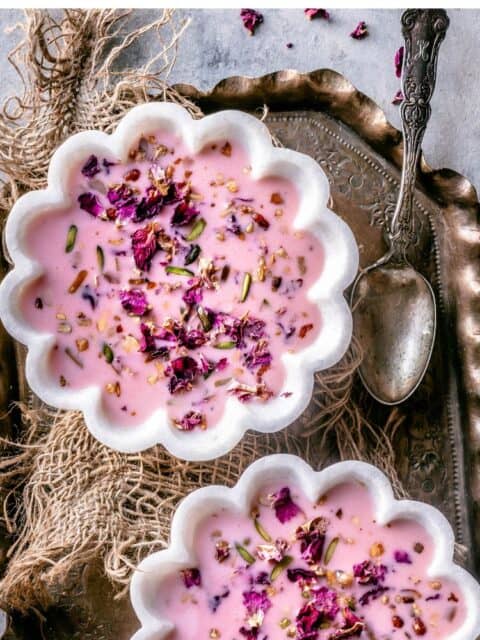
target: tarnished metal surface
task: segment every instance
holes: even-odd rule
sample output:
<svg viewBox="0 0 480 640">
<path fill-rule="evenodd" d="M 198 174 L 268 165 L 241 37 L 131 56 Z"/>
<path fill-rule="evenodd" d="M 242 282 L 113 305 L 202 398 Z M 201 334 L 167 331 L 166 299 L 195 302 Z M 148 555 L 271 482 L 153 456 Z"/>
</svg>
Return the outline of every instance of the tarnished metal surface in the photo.
<svg viewBox="0 0 480 640">
<path fill-rule="evenodd" d="M 479 399 L 480 361 L 478 338 L 480 334 L 479 263 L 480 232 L 477 219 L 479 207 L 474 189 L 466 179 L 450 171 L 432 171 L 423 161 L 415 201 L 414 235 L 408 255 L 415 267 L 427 276 L 434 286 L 439 306 L 439 332 L 430 367 L 420 388 L 402 407 L 406 417 L 396 439 L 400 475 L 413 497 L 435 504 L 443 511 L 454 527 L 457 539 L 468 547 L 467 566 L 479 570 L 480 510 L 480 403 Z M 239 108 L 254 111 L 267 104 L 271 110 L 266 121 L 274 136 L 287 146 L 308 153 L 320 162 L 331 183 L 332 208 L 350 224 L 359 244 L 362 266 L 370 264 L 385 252 L 382 225 L 393 214 L 399 187 L 399 168 L 402 158 L 401 135 L 386 120 L 380 109 L 368 98 L 359 92 L 342 76 L 330 70 L 321 70 L 310 74 L 285 71 L 255 79 L 235 78 L 225 80 L 207 95 L 184 85 L 180 90 L 196 99 L 205 112 L 225 108 Z M 48 612 L 47 621 L 39 625 L 35 619 L 16 621 L 6 637 L 11 639 L 40 638 L 40 626 L 45 637 L 55 640 L 127 640 L 137 625 L 127 600 L 112 602 L 111 588 L 93 567 L 79 578 L 75 591 L 65 596 L 64 606 Z M 388 409 L 379 405 L 367 408 L 379 420 L 387 416 Z"/>
<path fill-rule="evenodd" d="M 404 159 L 398 199 L 395 211 L 386 228 L 387 252 L 380 260 L 362 270 L 354 284 L 351 298 L 354 318 L 354 334 L 359 341 L 365 354 L 358 371 L 366 388 L 376 400 L 391 405 L 402 403 L 415 391 L 424 376 L 431 357 L 435 338 L 437 313 L 434 293 L 428 281 L 410 265 L 405 254 L 412 237 L 412 221 L 417 169 L 423 138 L 431 112 L 430 101 L 434 92 L 439 45 L 444 38 L 449 22 L 445 11 L 441 9 L 408 9 L 402 16 L 402 30 L 405 41 L 405 55 L 403 63 L 402 87 L 404 97 L 400 107 L 404 139 Z"/>
</svg>

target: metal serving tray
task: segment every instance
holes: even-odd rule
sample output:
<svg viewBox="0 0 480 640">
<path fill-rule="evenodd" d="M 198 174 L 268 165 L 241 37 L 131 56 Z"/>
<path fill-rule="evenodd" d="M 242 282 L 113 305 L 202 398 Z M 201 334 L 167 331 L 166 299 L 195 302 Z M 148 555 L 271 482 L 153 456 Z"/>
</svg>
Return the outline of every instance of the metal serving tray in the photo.
<svg viewBox="0 0 480 640">
<path fill-rule="evenodd" d="M 426 377 L 417 393 L 398 409 L 398 417 L 404 417 L 395 439 L 399 475 L 411 496 L 437 506 L 452 523 L 458 542 L 466 546 L 465 566 L 475 573 L 480 573 L 480 355 L 478 337 L 480 333 L 479 264 L 480 228 L 478 222 L 479 205 L 475 189 L 466 179 L 450 170 L 433 171 L 422 158 L 416 198 L 415 236 L 411 252 L 412 263 L 433 282 L 439 304 L 439 329 L 433 358 Z M 221 81 L 211 92 L 203 93 L 188 85 L 177 85 L 177 90 L 196 101 L 205 113 L 227 108 L 236 108 L 258 113 L 266 104 L 269 109 L 266 122 L 274 136 L 284 145 L 311 155 L 321 164 L 331 184 L 332 207 L 353 229 L 360 248 L 361 264 L 367 265 L 383 254 L 382 223 L 392 214 L 399 186 L 399 167 L 402 161 L 401 133 L 389 124 L 380 108 L 353 87 L 342 75 L 330 70 L 319 70 L 308 74 L 291 71 L 282 71 L 259 78 L 234 77 Z M 89 567 L 60 607 L 50 610 L 41 624 L 36 617 L 15 620 L 5 638 L 67 640 L 127 640 L 138 625 L 127 601 L 111 602 L 111 588 L 96 567 Z M 391 411 L 375 403 L 358 389 L 365 412 L 379 425 Z M 321 447 L 314 437 L 309 440 L 319 464 L 339 458 L 335 450 Z M 16 379 L 7 383 L 4 374 L 0 388 L 0 400 L 5 403 L 18 398 Z M 12 345 L 2 341 L 3 356 L 8 359 Z M 295 426 L 301 429 L 302 419 Z"/>
</svg>

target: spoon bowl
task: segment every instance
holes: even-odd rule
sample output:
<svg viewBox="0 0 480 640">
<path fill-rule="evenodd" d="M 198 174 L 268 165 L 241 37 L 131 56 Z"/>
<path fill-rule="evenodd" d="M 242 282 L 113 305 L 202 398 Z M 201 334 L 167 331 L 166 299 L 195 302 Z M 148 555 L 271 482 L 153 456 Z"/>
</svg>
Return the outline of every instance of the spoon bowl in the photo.
<svg viewBox="0 0 480 640">
<path fill-rule="evenodd" d="M 354 332 L 364 350 L 364 356 L 359 369 L 360 376 L 366 388 L 373 397 L 384 404 L 391 405 L 403 402 L 415 391 L 423 378 L 432 354 L 436 330 L 436 306 L 434 294 L 428 281 L 407 263 L 386 263 L 366 270 L 356 281 L 352 296 Z"/>
</svg>

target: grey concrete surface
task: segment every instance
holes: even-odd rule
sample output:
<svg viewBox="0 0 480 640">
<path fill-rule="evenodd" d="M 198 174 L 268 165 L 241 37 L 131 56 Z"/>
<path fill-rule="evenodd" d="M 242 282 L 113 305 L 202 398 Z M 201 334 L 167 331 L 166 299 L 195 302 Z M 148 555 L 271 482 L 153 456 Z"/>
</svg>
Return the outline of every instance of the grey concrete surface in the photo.
<svg viewBox="0 0 480 640">
<path fill-rule="evenodd" d="M 351 10 L 331 9 L 331 21 L 316 20 L 308 22 L 301 9 L 263 10 L 264 22 L 251 38 L 241 24 L 238 9 L 212 10 L 177 10 L 176 20 L 191 18 L 190 26 L 179 44 L 177 62 L 171 74 L 172 82 L 187 82 L 206 89 L 228 75 L 237 74 L 253 76 L 284 68 L 293 68 L 306 71 L 327 66 L 342 73 L 380 105 L 395 126 L 400 127 L 398 108 L 390 103 L 400 84 L 394 73 L 393 56 L 402 41 L 400 29 L 400 10 Z M 448 10 L 451 22 L 447 38 L 441 47 L 437 89 L 432 103 L 433 115 L 425 138 L 424 149 L 428 162 L 436 168 L 449 167 L 467 176 L 480 190 L 480 122 L 477 102 L 480 96 L 480 48 L 477 41 L 480 28 L 480 10 Z M 6 28 L 24 18 L 20 10 L 3 9 L 0 15 L 0 101 L 19 87 L 18 81 L 6 58 L 7 53 L 20 37 L 19 30 L 4 34 Z M 140 46 L 133 47 L 122 63 L 132 65 L 145 61 L 154 51 L 156 44 L 153 38 L 146 38 Z M 353 40 L 349 34 L 359 20 L 366 20 L 370 36 L 362 41 Z M 159 12 L 139 9 L 135 11 L 133 21 L 138 24 L 150 21 Z M 285 47 L 291 41 L 293 48 Z"/>
</svg>

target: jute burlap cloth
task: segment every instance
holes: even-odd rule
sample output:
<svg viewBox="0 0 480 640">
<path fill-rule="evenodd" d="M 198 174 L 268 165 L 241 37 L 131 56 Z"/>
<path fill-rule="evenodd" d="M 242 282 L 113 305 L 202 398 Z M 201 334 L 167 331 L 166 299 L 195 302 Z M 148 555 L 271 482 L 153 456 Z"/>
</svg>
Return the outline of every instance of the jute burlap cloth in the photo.
<svg viewBox="0 0 480 640">
<path fill-rule="evenodd" d="M 272 436 L 248 434 L 231 453 L 211 463 L 187 463 L 174 459 L 159 446 L 137 455 L 121 455 L 99 444 L 89 434 L 79 413 L 54 411 L 25 396 L 20 404 L 16 442 L 4 440 L 0 465 L 0 487 L 3 503 L 3 524 L 12 542 L 8 552 L 8 561 L 0 586 L 0 605 L 21 611 L 50 605 L 66 589 L 78 569 L 94 560 L 103 562 L 104 570 L 122 594 L 138 561 L 147 554 L 168 544 L 169 524 L 177 502 L 195 488 L 213 483 L 233 485 L 247 465 L 262 455 L 280 451 L 299 453 L 317 468 L 329 459 L 352 458 L 369 460 L 384 469 L 393 482 L 398 495 L 404 495 L 395 470 L 394 453 L 391 442 L 403 417 L 394 409 L 384 424 L 371 426 L 365 415 L 355 372 L 361 359 L 355 343 L 339 365 L 317 376 L 314 398 L 305 415 L 290 429 Z M 22 42 L 9 56 L 23 80 L 23 93 L 8 100 L 0 117 L 0 171 L 6 176 L 0 198 L 0 212 L 3 222 L 15 200 L 26 191 L 45 187 L 48 162 L 54 149 L 68 136 L 84 129 L 111 130 L 130 107 L 149 100 L 168 100 L 183 104 L 197 118 L 202 112 L 167 86 L 168 74 L 175 57 L 175 45 L 185 26 L 177 23 L 171 11 L 165 10 L 154 23 L 131 31 L 128 12 L 108 10 L 68 10 L 55 19 L 45 11 L 27 12 L 25 22 L 17 27 L 25 32 Z M 148 31 L 158 34 L 158 49 L 153 59 L 143 68 L 121 70 L 120 62 L 126 50 Z"/>
</svg>

